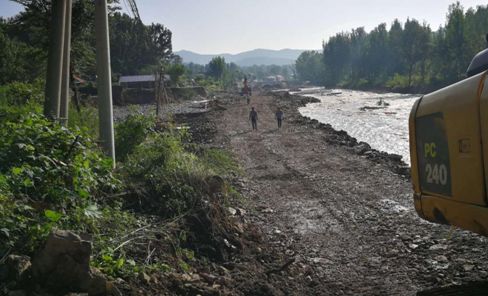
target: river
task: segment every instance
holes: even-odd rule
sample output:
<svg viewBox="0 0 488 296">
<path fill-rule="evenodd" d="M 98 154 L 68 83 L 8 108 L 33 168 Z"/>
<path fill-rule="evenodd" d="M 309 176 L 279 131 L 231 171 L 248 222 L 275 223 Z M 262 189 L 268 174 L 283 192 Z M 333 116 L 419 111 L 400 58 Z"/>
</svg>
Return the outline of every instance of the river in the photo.
<svg viewBox="0 0 488 296">
<path fill-rule="evenodd" d="M 370 92 L 336 89 L 315 89 L 304 89 L 299 92 L 291 92 L 294 94 L 311 96 L 320 99 L 320 103 L 312 103 L 299 109 L 301 115 L 329 124 L 336 130 L 343 130 L 360 141 L 367 142 L 373 148 L 378 150 L 401 155 L 406 163 L 410 165 L 408 123 L 409 114 L 414 103 L 420 96 L 416 95 L 389 93 L 382 94 Z"/>
</svg>

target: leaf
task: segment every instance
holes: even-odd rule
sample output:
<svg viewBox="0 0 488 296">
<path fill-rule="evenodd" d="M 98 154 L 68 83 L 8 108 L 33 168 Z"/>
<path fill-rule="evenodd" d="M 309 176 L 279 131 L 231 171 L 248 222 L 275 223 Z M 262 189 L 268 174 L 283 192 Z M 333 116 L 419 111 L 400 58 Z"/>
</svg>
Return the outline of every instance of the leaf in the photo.
<svg viewBox="0 0 488 296">
<path fill-rule="evenodd" d="M 126 261 L 122 258 L 119 258 L 116 262 L 116 268 L 118 269 L 122 268 L 125 262 Z"/>
<path fill-rule="evenodd" d="M 89 205 L 86 209 L 85 207 L 84 214 L 89 218 L 96 219 L 100 218 L 102 214 L 98 208 L 99 207 L 95 204 L 91 204 L 93 205 Z"/>
<path fill-rule="evenodd" d="M 22 183 L 24 185 L 22 186 L 29 187 L 33 186 L 33 184 L 32 180 L 28 179 L 30 178 L 25 178 Z"/>
<path fill-rule="evenodd" d="M 88 198 L 89 196 L 90 195 L 88 191 L 81 189 L 80 189 L 78 193 L 81 198 Z"/>
<path fill-rule="evenodd" d="M 0 232 L 2 232 L 7 238 L 10 237 L 10 234 L 8 229 L 6 228 L 2 228 L 1 227 Z"/>
<path fill-rule="evenodd" d="M 23 170 L 21 167 L 13 167 L 11 170 L 13 175 L 17 176 L 21 174 Z"/>
<path fill-rule="evenodd" d="M 60 220 L 62 216 L 62 214 L 51 210 L 45 210 L 44 214 L 46 218 L 47 218 L 52 222 L 56 222 Z"/>
</svg>

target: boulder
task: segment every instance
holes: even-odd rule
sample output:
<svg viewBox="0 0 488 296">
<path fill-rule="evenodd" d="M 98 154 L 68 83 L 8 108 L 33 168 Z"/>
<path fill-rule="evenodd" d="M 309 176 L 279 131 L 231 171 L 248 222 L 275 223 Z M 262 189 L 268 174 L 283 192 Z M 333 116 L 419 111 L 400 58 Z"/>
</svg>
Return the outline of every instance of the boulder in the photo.
<svg viewBox="0 0 488 296">
<path fill-rule="evenodd" d="M 363 155 L 366 152 L 370 150 L 371 150 L 371 148 L 369 144 L 362 142 L 361 142 L 353 148 L 355 153 L 359 155 Z"/>
<path fill-rule="evenodd" d="M 7 278 L 11 280 L 16 282 L 20 282 L 24 280 L 28 271 L 31 267 L 30 257 L 27 256 L 9 255 L 5 261 L 5 265 L 7 273 Z"/>
<path fill-rule="evenodd" d="M 92 244 L 90 240 L 86 240 L 75 234 L 69 231 L 57 230 L 50 234 L 44 247 L 34 258 L 32 265 L 32 273 L 34 280 L 42 285 L 45 289 L 59 293 L 80 292 L 84 292 L 90 295 L 106 295 L 107 285 L 106 280 L 101 273 L 94 269 L 91 269 L 89 265 L 92 248 Z"/>
</svg>

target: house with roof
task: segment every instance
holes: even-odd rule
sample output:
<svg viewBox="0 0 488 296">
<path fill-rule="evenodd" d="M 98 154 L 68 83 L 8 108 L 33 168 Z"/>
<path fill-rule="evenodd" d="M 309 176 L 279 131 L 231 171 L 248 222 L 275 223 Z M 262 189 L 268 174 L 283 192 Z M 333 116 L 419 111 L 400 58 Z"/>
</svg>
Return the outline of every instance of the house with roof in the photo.
<svg viewBox="0 0 488 296">
<path fill-rule="evenodd" d="M 121 76 L 119 79 L 119 84 L 124 88 L 136 88 L 140 89 L 142 88 L 151 89 L 155 87 L 156 77 L 155 75 L 134 75 L 130 76 Z M 170 78 L 168 74 L 164 75 L 164 81 L 166 82 L 170 80 Z"/>
</svg>

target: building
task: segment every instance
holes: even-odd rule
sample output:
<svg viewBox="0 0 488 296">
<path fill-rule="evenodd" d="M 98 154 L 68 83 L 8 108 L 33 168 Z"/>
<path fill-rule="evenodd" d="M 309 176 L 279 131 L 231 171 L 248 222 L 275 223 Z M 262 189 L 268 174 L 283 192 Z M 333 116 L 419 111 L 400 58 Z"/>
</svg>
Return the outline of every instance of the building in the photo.
<svg viewBox="0 0 488 296">
<path fill-rule="evenodd" d="M 136 75 L 132 76 L 121 76 L 119 80 L 119 84 L 124 88 L 154 88 L 156 79 L 156 75 Z"/>
</svg>

